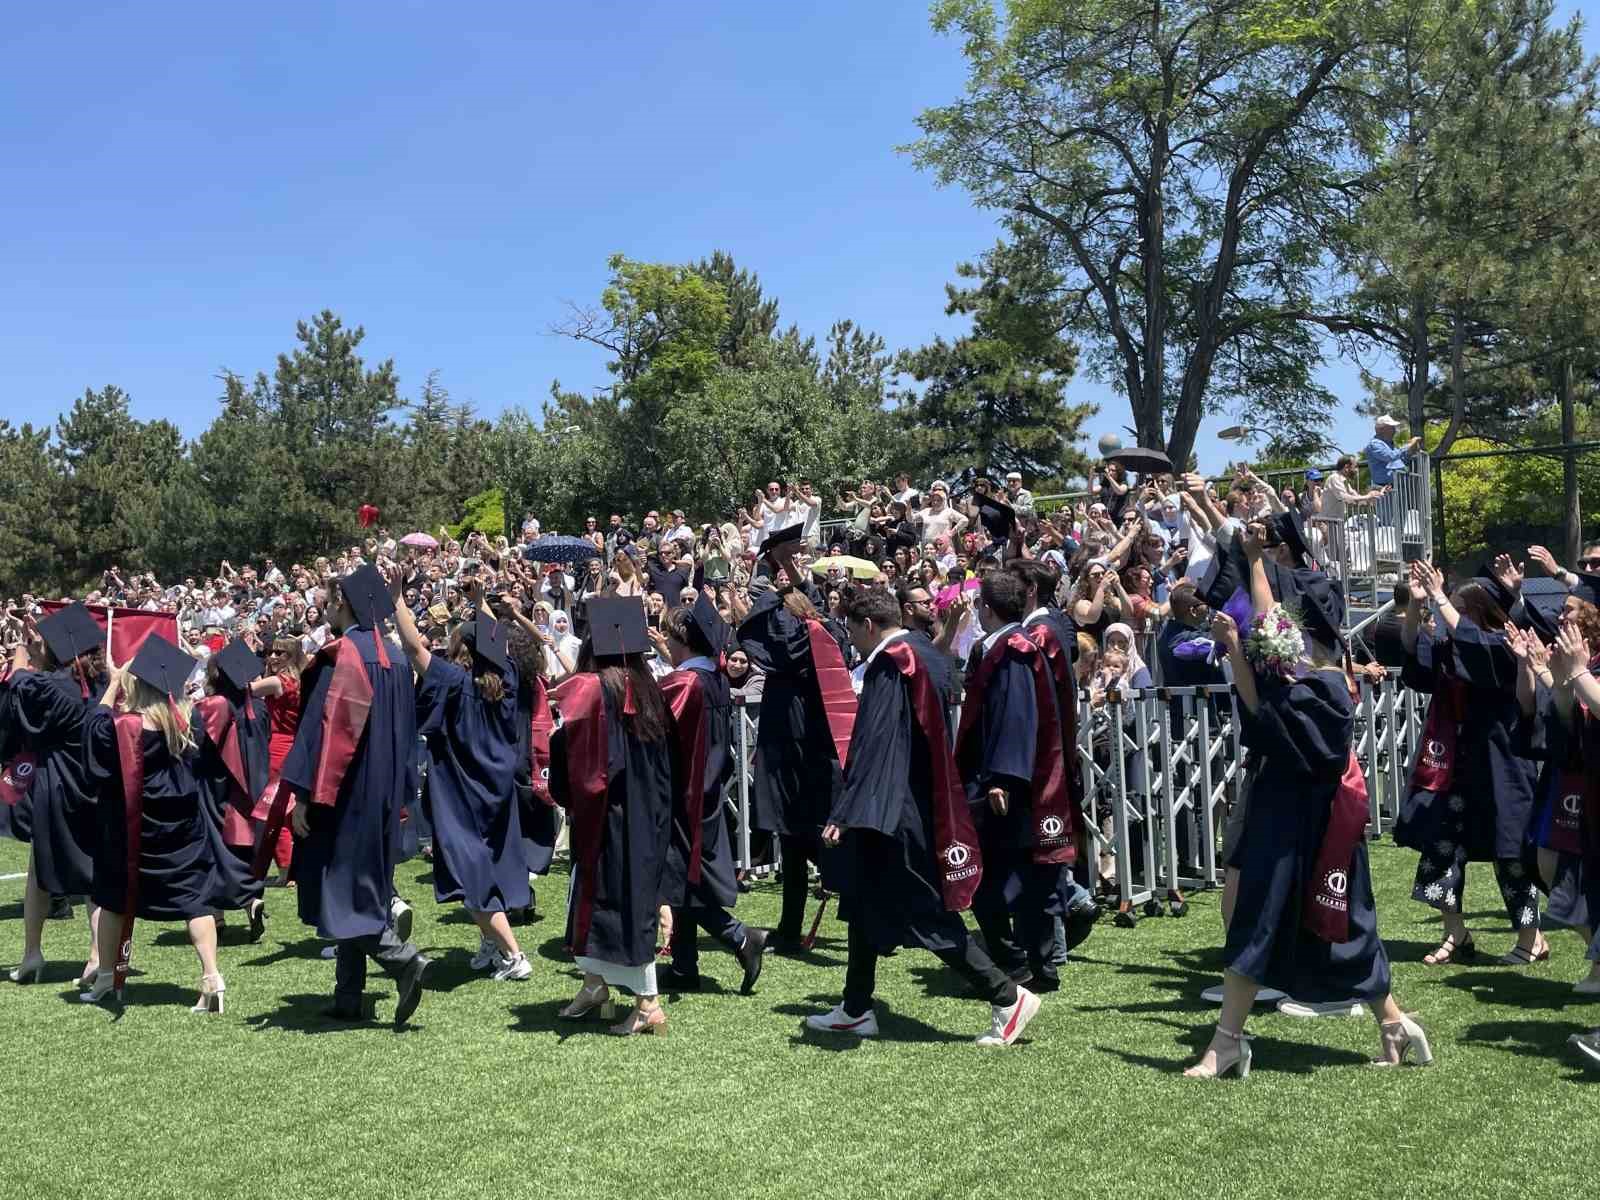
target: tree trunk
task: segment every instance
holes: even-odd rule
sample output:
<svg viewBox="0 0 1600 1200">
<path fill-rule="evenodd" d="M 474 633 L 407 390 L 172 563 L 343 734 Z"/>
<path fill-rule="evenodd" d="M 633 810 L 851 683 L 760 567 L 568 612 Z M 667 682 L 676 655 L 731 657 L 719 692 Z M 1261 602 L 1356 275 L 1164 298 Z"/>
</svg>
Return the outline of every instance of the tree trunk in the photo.
<svg viewBox="0 0 1600 1200">
<path fill-rule="evenodd" d="M 1413 295 L 1411 303 L 1410 326 L 1410 384 L 1408 398 L 1408 420 L 1410 434 L 1423 434 L 1425 421 L 1425 399 L 1431 366 L 1427 299 L 1423 293 L 1419 292 Z"/>
<path fill-rule="evenodd" d="M 1445 433 L 1431 453 L 1436 458 L 1446 455 L 1459 433 L 1463 421 L 1465 409 L 1465 380 L 1464 365 L 1465 317 L 1459 304 L 1454 310 L 1452 319 L 1451 360 L 1450 368 L 1451 372 L 1452 411 Z M 1413 433 L 1421 433 L 1418 428 Z"/>
<path fill-rule="evenodd" d="M 1575 417 L 1570 360 L 1564 356 L 1558 365 L 1556 374 L 1561 420 L 1561 436 L 1565 451 L 1563 458 L 1563 532 L 1564 562 L 1576 563 L 1581 549 L 1581 513 L 1576 454 L 1572 447 L 1575 440 Z"/>
</svg>

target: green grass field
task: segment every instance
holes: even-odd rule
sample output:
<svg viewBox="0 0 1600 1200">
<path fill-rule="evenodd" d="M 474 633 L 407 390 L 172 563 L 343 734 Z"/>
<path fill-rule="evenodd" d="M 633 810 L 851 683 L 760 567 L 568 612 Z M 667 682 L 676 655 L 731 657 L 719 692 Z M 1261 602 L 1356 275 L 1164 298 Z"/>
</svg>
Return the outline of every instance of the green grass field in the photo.
<svg viewBox="0 0 1600 1200">
<path fill-rule="evenodd" d="M 400 889 L 417 907 L 416 940 L 437 962 L 414 1029 L 397 1034 L 386 1023 L 348 1028 L 319 1020 L 333 973 L 284 891 L 268 892 L 272 917 L 261 945 L 225 934 L 226 1015 L 190 1016 L 198 970 L 179 925 L 140 925 L 125 1015 L 78 1004 L 67 982 L 82 961 L 84 924 L 50 923 L 45 936 L 52 967 L 42 987 L 0 986 L 0 1048 L 8 1129 L 0 1141 L 0 1197 L 289 1197 L 744 1196 L 784 1197 L 1066 1195 L 1077 1197 L 1374 1195 L 1488 1197 L 1514 1179 L 1540 1196 L 1579 1195 L 1589 1186 L 1600 1074 L 1586 1074 L 1563 1044 L 1568 1034 L 1600 1023 L 1600 1008 L 1569 993 L 1586 968 L 1575 936 L 1557 932 L 1553 965 L 1519 971 L 1490 965 L 1432 970 L 1419 963 L 1438 927 L 1407 895 L 1413 857 L 1386 844 L 1374 850 L 1380 905 L 1402 1005 L 1419 1013 L 1436 1047 L 1435 1067 L 1384 1072 L 1362 1068 L 1377 1043 L 1371 1020 L 1256 1018 L 1256 1072 L 1245 1083 L 1185 1081 L 1177 1069 L 1204 1045 L 1214 1013 L 1195 998 L 1218 974 L 1216 895 L 1197 894 L 1188 917 L 1097 928 L 1021 1044 L 1006 1051 L 971 1046 L 988 1014 L 931 955 L 905 950 L 879 968 L 881 1039 L 872 1043 L 803 1037 L 799 1018 L 836 1001 L 843 981 L 843 926 L 829 919 L 813 962 L 771 959 L 754 998 L 738 997 L 736 963 L 718 950 L 703 953 L 702 971 L 724 986 L 669 1001 L 670 1036 L 624 1040 L 555 1020 L 577 983 L 560 950 L 563 874 L 541 881 L 542 922 L 518 931 L 537 968 L 530 982 L 496 984 L 468 970 L 477 935 L 460 910 L 435 907 L 422 861 L 402 867 Z M 1468 901 L 1481 950 L 1497 954 L 1511 945 L 1488 869 L 1477 868 Z M 22 882 L 0 882 L 0 964 L 20 958 Z M 777 917 L 776 889 L 762 887 L 740 905 L 745 919 L 769 924 Z M 0 841 L 0 875 L 24 869 L 24 847 Z M 392 1010 L 393 986 L 374 975 L 381 1019 Z"/>
</svg>

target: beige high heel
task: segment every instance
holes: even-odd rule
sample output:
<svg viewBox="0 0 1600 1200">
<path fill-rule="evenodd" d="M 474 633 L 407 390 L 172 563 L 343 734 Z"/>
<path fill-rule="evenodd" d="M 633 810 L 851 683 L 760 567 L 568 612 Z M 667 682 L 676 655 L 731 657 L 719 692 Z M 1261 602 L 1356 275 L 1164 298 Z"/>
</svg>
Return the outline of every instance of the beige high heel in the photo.
<svg viewBox="0 0 1600 1200">
<path fill-rule="evenodd" d="M 646 1034 L 665 1036 L 667 1032 L 667 1018 L 663 1009 L 658 1005 L 654 1009 L 646 1010 L 636 1008 L 620 1023 L 611 1027 L 610 1032 L 616 1035 L 625 1037 Z"/>
<path fill-rule="evenodd" d="M 200 998 L 190 1011 L 197 1014 L 223 1014 L 225 1006 L 225 983 L 221 974 L 202 975 Z"/>
<path fill-rule="evenodd" d="M 603 982 L 596 987 L 584 986 L 567 1006 L 559 1011 L 558 1016 L 565 1020 L 577 1020 L 585 1018 L 597 1009 L 602 1019 L 609 1020 L 615 1018 L 615 1006 L 610 1000 L 608 987 Z"/>
<path fill-rule="evenodd" d="M 1381 1041 L 1385 1057 L 1372 1061 L 1369 1065 L 1382 1068 L 1404 1065 L 1409 1055 L 1414 1051 L 1418 1066 L 1429 1066 L 1433 1061 L 1433 1053 L 1423 1028 L 1408 1016 L 1403 1015 L 1399 1021 L 1380 1023 Z"/>
<path fill-rule="evenodd" d="M 97 970 L 92 986 L 86 991 L 79 994 L 79 1001 L 86 1003 L 99 1003 L 115 992 L 115 970 Z M 122 996 L 119 990 L 115 995 L 118 1002 L 122 1002 Z"/>
<path fill-rule="evenodd" d="M 1183 1075 L 1192 1078 L 1220 1078 L 1235 1070 L 1240 1080 L 1247 1079 L 1252 1066 L 1253 1056 L 1249 1038 L 1241 1032 L 1229 1031 L 1218 1025 L 1214 1033 L 1231 1044 L 1231 1050 L 1217 1050 L 1212 1047 L 1207 1047 L 1214 1055 L 1214 1067 L 1206 1068 L 1203 1053 L 1201 1060 L 1186 1070 Z"/>
<path fill-rule="evenodd" d="M 46 962 L 41 952 L 36 957 L 27 957 L 7 974 L 12 983 L 40 983 Z"/>
</svg>

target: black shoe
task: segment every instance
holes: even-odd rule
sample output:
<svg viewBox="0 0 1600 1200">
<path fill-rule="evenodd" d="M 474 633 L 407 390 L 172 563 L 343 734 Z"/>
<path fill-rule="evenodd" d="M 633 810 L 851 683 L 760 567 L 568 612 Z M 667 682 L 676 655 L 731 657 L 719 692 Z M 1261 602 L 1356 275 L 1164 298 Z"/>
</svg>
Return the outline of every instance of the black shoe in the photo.
<svg viewBox="0 0 1600 1200">
<path fill-rule="evenodd" d="M 52 895 L 50 899 L 50 905 L 48 913 L 48 920 L 71 920 L 73 916 L 73 907 L 70 897 L 64 895 L 58 896 Z"/>
<path fill-rule="evenodd" d="M 1084 942 L 1090 934 L 1101 915 L 1100 907 L 1091 900 L 1086 900 L 1073 908 L 1067 915 L 1064 921 L 1064 945 L 1068 953 Z"/>
<path fill-rule="evenodd" d="M 660 992 L 669 993 L 696 992 L 700 990 L 702 982 L 698 972 L 692 973 L 682 972 L 674 965 L 668 964 L 657 969 L 657 982 Z"/>
<path fill-rule="evenodd" d="M 765 931 L 747 928 L 744 940 L 736 954 L 745 969 L 739 992 L 743 995 L 751 995 L 762 971 L 768 936 Z"/>
<path fill-rule="evenodd" d="M 1027 990 L 1037 995 L 1041 995 L 1060 991 L 1060 981 L 1058 976 L 1047 976 L 1040 974 L 1034 974 L 1030 981 L 1025 985 L 1019 984 L 1019 986 L 1026 986 Z"/>
<path fill-rule="evenodd" d="M 249 911 L 249 940 L 253 943 L 259 942 L 264 934 L 267 915 L 264 902 L 259 902 Z"/>
<path fill-rule="evenodd" d="M 398 984 L 398 994 L 393 1019 L 396 1029 L 403 1027 L 414 1013 L 421 999 L 423 974 L 431 962 L 419 952 L 406 966 Z"/>
<path fill-rule="evenodd" d="M 806 954 L 802 938 L 798 935 L 787 934 L 781 931 L 766 931 L 764 938 L 764 952 L 774 954 L 796 957 Z"/>
<path fill-rule="evenodd" d="M 366 1019 L 362 1004 L 346 1005 L 336 1000 L 333 1006 L 323 1011 L 322 1015 L 325 1019 L 343 1022 L 358 1022 Z"/>
<path fill-rule="evenodd" d="M 1169 898 L 1168 905 L 1168 915 L 1174 918 L 1178 918 L 1186 916 L 1189 910 L 1188 902 L 1184 899 L 1179 899 Z"/>
<path fill-rule="evenodd" d="M 1114 923 L 1121 928 L 1134 928 L 1138 921 L 1138 916 L 1131 907 L 1119 909 L 1114 918 Z"/>
</svg>

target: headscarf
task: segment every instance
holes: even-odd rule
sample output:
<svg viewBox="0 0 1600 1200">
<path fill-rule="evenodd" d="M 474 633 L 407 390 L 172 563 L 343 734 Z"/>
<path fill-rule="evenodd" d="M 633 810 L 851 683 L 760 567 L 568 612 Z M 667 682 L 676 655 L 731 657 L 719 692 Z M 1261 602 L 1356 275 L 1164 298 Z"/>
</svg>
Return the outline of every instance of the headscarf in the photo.
<svg viewBox="0 0 1600 1200">
<path fill-rule="evenodd" d="M 1121 634 L 1126 640 L 1129 646 L 1125 652 L 1127 663 L 1121 682 L 1125 686 L 1132 686 L 1131 681 L 1142 670 L 1147 670 L 1147 666 L 1139 653 L 1138 640 L 1129 624 L 1118 622 L 1107 626 L 1102 635 L 1101 643 L 1102 657 L 1110 650 L 1109 641 L 1114 634 Z"/>
</svg>

